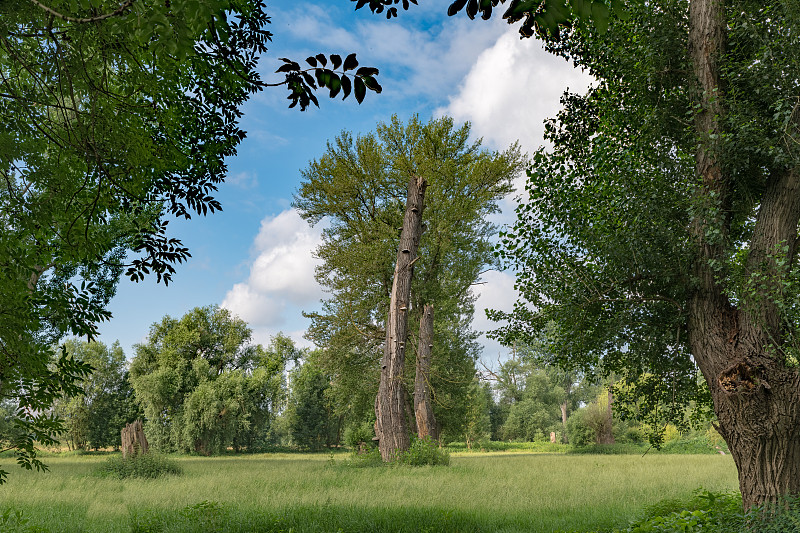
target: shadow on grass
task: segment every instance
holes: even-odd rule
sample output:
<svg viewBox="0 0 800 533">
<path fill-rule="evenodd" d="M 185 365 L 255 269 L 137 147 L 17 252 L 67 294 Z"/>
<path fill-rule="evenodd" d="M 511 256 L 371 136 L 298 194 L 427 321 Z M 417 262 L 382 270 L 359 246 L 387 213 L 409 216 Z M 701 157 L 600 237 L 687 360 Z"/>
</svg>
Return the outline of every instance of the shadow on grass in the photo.
<svg viewBox="0 0 800 533">
<path fill-rule="evenodd" d="M 156 512 L 144 509 L 130 511 L 130 531 L 134 533 L 187 532 L 191 533 L 208 532 L 236 533 L 243 532 L 275 532 L 312 533 L 323 532 L 366 533 L 385 532 L 398 533 L 453 532 L 465 533 L 492 532 L 520 532 L 593 531 L 597 532 L 611 531 L 613 524 L 570 524 L 575 518 L 566 513 L 538 519 L 524 513 L 502 515 L 456 512 L 434 508 L 390 508 L 327 505 L 296 507 L 275 511 L 259 511 L 254 509 L 230 510 L 224 505 L 205 501 L 185 508 L 176 512 Z M 560 530 L 559 525 L 568 527 Z"/>
</svg>

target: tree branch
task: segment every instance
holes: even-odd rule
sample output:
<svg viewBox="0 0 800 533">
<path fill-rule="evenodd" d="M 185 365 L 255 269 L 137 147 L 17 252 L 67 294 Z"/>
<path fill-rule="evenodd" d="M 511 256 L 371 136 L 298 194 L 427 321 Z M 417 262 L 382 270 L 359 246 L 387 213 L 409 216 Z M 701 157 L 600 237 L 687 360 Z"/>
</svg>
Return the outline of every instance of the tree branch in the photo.
<svg viewBox="0 0 800 533">
<path fill-rule="evenodd" d="M 78 23 L 83 23 L 98 22 L 121 14 L 125 10 L 133 4 L 135 0 L 128 0 L 113 12 L 93 17 L 85 18 L 77 18 L 64 15 L 41 3 L 37 0 L 30 0 L 32 4 L 33 4 L 51 15 L 64 21 Z"/>
</svg>

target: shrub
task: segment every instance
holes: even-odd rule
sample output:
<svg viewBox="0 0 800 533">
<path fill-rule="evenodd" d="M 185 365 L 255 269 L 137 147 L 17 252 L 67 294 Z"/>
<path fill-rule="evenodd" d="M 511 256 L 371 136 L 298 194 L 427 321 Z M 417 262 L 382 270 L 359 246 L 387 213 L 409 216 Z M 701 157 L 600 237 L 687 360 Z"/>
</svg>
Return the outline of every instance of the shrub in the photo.
<svg viewBox="0 0 800 533">
<path fill-rule="evenodd" d="M 353 449 L 358 448 L 360 443 L 372 444 L 374 435 L 374 422 L 364 421 L 360 425 L 348 427 L 345 431 L 343 438 L 345 445 Z"/>
<path fill-rule="evenodd" d="M 363 467 L 402 465 L 413 466 L 438 465 L 449 466 L 450 458 L 449 453 L 430 438 L 420 439 L 413 437 L 409 450 L 398 453 L 394 459 L 387 464 L 383 461 L 378 447 L 374 447 L 364 450 L 354 449 L 350 459 L 346 464 L 350 466 Z"/>
<path fill-rule="evenodd" d="M 354 449 L 354 450 L 349 461 L 345 462 L 346 466 L 363 467 L 372 467 L 385 466 L 379 450 L 377 447 L 370 447 L 365 450 Z"/>
<path fill-rule="evenodd" d="M 398 464 L 402 464 L 412 466 L 439 465 L 448 466 L 450 461 L 450 454 L 444 449 L 439 447 L 437 442 L 433 441 L 429 436 L 424 439 L 419 439 L 414 436 L 409 450 L 400 453 L 394 462 Z"/>
<path fill-rule="evenodd" d="M 129 478 L 147 478 L 152 479 L 160 477 L 164 475 L 178 475 L 182 474 L 182 469 L 177 462 L 162 455 L 152 451 L 146 454 L 137 454 L 131 457 L 124 458 L 120 455 L 116 455 L 109 458 L 106 462 L 102 464 L 98 471 L 99 475 L 122 479 Z"/>
</svg>

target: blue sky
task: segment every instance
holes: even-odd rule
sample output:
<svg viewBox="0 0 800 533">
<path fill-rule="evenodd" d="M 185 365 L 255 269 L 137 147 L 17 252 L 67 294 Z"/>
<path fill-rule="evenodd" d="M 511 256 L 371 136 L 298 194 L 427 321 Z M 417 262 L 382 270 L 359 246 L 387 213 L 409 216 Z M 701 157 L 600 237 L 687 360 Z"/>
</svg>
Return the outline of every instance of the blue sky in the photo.
<svg viewBox="0 0 800 533">
<path fill-rule="evenodd" d="M 243 128 L 249 133 L 236 156 L 228 161 L 230 176 L 217 194 L 224 212 L 171 223 L 172 235 L 182 239 L 194 257 L 181 266 L 168 288 L 150 278 L 137 284 L 124 279 L 110 308 L 115 318 L 102 325 L 100 340 L 110 344 L 118 339 L 129 358 L 133 355 L 132 345 L 144 340 L 151 324 L 168 314 L 178 318 L 195 306 L 222 304 L 249 322 L 257 342 L 266 343 L 279 330 L 292 336 L 301 346 L 309 345 L 302 337 L 307 324 L 300 312 L 316 310 L 325 295 L 315 283 L 313 249 L 319 241 L 319 228 L 311 228 L 291 210 L 292 195 L 300 184 L 300 171 L 323 154 L 327 142 L 345 129 L 354 133 L 368 132 L 395 114 L 405 119 L 416 113 L 424 120 L 446 114 L 460 122 L 471 121 L 474 133 L 489 148 L 503 150 L 517 139 L 528 152 L 542 144 L 542 120 L 557 113 L 559 96 L 567 88 L 581 92 L 591 80 L 559 58 L 549 57 L 535 40 L 520 40 L 515 30 L 500 19 L 471 21 L 463 14 L 447 18 L 448 0 L 429 0 L 389 21 L 364 9 L 355 12 L 351 0 L 304 1 L 276 0 L 267 3 L 273 37 L 269 52 L 261 59 L 260 70 L 264 81 L 281 81 L 276 73 L 280 56 L 299 60 L 316 53 L 357 53 L 360 64 L 379 67 L 383 94 L 369 93 L 361 106 L 353 98 L 332 100 L 320 93 L 320 109 L 287 109 L 286 90 L 280 86 L 256 95 L 244 106 Z M 483 316 L 483 307 L 509 309 L 514 300 L 513 275 L 491 271 L 483 276 L 475 324 L 479 331 L 492 327 Z M 490 362 L 506 352 L 498 344 L 485 340 L 484 358 Z M 497 223 L 513 223 L 513 198 L 506 199 Z"/>
</svg>

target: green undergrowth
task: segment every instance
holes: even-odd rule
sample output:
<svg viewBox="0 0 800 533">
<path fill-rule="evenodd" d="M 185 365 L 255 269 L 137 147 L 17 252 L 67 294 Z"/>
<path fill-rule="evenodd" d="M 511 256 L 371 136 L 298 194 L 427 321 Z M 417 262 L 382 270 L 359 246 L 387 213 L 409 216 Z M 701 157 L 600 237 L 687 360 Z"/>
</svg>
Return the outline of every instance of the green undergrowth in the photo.
<svg viewBox="0 0 800 533">
<path fill-rule="evenodd" d="M 422 439 L 413 438 L 409 450 L 397 453 L 394 459 L 388 463 L 384 462 L 377 447 L 372 447 L 354 450 L 349 460 L 343 463 L 342 466 L 365 467 L 402 466 L 446 466 L 450 464 L 450 454 L 448 450 L 440 446 L 430 438 Z"/>
<path fill-rule="evenodd" d="M 180 475 L 183 471 L 178 462 L 157 452 L 152 451 L 145 454 L 137 454 L 123 459 L 121 454 L 110 457 L 96 469 L 96 474 L 102 477 L 113 477 L 118 479 L 137 478 L 153 479 L 169 475 Z"/>
<path fill-rule="evenodd" d="M 615 530 L 615 533 L 739 533 L 747 532 L 770 533 L 800 533 L 800 498 L 787 498 L 781 504 L 768 508 L 754 508 L 745 513 L 742 508 L 741 496 L 733 492 L 719 493 L 698 489 L 689 500 L 667 499 L 645 509 L 643 518 L 633 522 L 628 528 Z"/>
<path fill-rule="evenodd" d="M 444 447 L 448 452 L 461 454 L 501 452 L 566 454 L 589 455 L 624 455 L 665 454 L 669 455 L 682 454 L 696 455 L 701 454 L 709 454 L 725 455 L 729 453 L 726 444 L 721 439 L 713 441 L 703 434 L 698 434 L 673 439 L 663 443 L 659 450 L 645 443 L 633 443 L 597 444 L 578 447 L 568 444 L 545 442 L 524 442 L 480 441 L 473 443 L 469 447 L 463 442 L 450 442 Z"/>
</svg>

